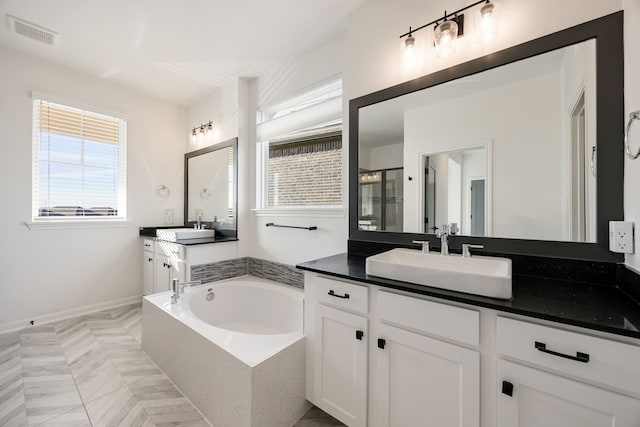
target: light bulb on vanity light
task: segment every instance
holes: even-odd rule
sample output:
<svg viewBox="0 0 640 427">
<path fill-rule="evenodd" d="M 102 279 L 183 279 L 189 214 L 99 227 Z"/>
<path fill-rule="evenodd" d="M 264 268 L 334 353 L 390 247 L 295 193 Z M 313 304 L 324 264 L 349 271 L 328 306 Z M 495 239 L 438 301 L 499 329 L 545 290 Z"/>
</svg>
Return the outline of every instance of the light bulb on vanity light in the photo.
<svg viewBox="0 0 640 427">
<path fill-rule="evenodd" d="M 414 35 L 413 37 L 412 29 L 413 28 L 409 27 L 409 32 L 406 38 L 405 40 L 404 38 L 405 54 L 412 56 L 415 50 L 415 43 L 416 41 Z"/>
<path fill-rule="evenodd" d="M 479 43 L 489 42 L 497 38 L 499 20 L 498 19 L 498 9 L 494 2 L 487 0 L 485 4 L 481 7 L 479 12 L 476 16 L 477 19 L 476 24 L 476 38 Z"/>
<path fill-rule="evenodd" d="M 455 45 L 458 35 L 458 24 L 453 20 L 446 20 L 438 25 L 437 24 L 434 30 L 434 39 L 438 57 L 445 57 L 449 56 L 455 52 Z"/>
<path fill-rule="evenodd" d="M 205 128 L 205 136 L 206 140 L 211 141 L 213 138 L 213 130 L 212 123 L 213 122 L 209 121 Z"/>
<path fill-rule="evenodd" d="M 190 141 L 191 145 L 197 145 L 197 139 L 198 133 L 195 127 L 194 127 L 191 132 L 190 135 Z"/>
</svg>

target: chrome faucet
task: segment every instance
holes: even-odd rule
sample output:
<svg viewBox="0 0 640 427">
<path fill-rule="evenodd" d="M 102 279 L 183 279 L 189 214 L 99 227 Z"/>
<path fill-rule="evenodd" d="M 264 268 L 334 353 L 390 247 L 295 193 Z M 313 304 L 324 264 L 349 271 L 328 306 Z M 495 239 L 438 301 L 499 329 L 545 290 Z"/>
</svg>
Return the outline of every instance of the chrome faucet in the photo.
<svg viewBox="0 0 640 427">
<path fill-rule="evenodd" d="M 177 303 L 180 297 L 180 294 L 184 293 L 185 286 L 198 285 L 202 284 L 200 280 L 184 282 L 181 283 L 179 278 L 172 278 L 172 286 L 171 303 L 173 304 Z"/>
<path fill-rule="evenodd" d="M 430 251 L 429 246 L 429 241 L 423 241 L 415 240 L 417 241 L 412 241 L 412 243 L 421 245 L 421 252 L 424 254 L 429 254 Z"/>
<path fill-rule="evenodd" d="M 441 247 L 440 251 L 441 255 L 449 255 L 448 239 L 449 231 L 449 225 L 444 223 L 436 233 L 436 236 L 440 238 L 441 242 Z"/>
<path fill-rule="evenodd" d="M 465 258 L 469 258 L 471 257 L 471 253 L 470 249 L 483 249 L 484 247 L 483 245 L 467 244 L 462 244 L 462 257 Z"/>
</svg>

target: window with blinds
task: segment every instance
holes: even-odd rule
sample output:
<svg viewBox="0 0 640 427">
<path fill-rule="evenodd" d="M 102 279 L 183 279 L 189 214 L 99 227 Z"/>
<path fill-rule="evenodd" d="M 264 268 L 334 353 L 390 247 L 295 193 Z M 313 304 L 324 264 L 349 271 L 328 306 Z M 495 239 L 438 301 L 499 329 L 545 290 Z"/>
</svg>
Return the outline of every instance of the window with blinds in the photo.
<svg viewBox="0 0 640 427">
<path fill-rule="evenodd" d="M 257 136 L 259 147 L 258 152 L 257 167 L 259 171 L 258 182 L 257 206 L 263 209 L 286 208 L 339 208 L 342 204 L 342 80 L 338 78 L 315 86 L 306 91 L 277 104 L 258 110 Z"/>
<path fill-rule="evenodd" d="M 33 99 L 33 193 L 32 214 L 33 220 L 124 219 L 126 215 L 126 122 L 122 119 L 51 102 L 43 99 Z"/>
</svg>

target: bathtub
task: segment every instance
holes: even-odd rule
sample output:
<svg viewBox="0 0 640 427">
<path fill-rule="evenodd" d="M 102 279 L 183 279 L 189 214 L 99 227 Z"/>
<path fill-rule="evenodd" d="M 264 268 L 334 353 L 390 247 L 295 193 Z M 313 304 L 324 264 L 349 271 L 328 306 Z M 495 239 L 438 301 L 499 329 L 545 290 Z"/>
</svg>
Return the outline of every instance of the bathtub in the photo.
<svg viewBox="0 0 640 427">
<path fill-rule="evenodd" d="M 307 411 L 310 405 L 305 399 L 303 323 L 303 292 L 295 288 L 251 276 L 243 276 L 236 278 L 188 288 L 176 304 L 171 304 L 169 291 L 148 296 L 143 298 L 142 348 L 215 427 L 281 427 L 290 425 Z"/>
</svg>

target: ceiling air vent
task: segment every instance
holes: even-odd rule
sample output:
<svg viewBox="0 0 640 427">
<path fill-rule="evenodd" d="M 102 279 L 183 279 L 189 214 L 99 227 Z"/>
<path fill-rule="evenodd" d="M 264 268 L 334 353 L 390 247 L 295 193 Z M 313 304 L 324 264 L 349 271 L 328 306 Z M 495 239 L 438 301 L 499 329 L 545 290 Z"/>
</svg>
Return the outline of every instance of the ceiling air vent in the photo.
<svg viewBox="0 0 640 427">
<path fill-rule="evenodd" d="M 60 38 L 59 34 L 41 26 L 8 14 L 6 14 L 7 24 L 9 30 L 23 36 L 50 46 L 58 47 L 59 45 Z"/>
</svg>

